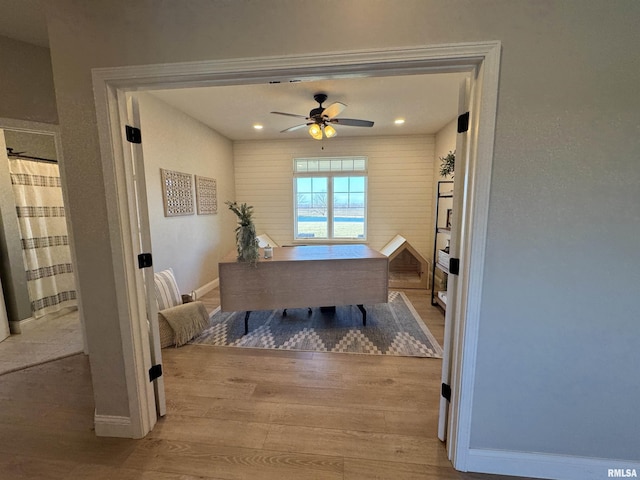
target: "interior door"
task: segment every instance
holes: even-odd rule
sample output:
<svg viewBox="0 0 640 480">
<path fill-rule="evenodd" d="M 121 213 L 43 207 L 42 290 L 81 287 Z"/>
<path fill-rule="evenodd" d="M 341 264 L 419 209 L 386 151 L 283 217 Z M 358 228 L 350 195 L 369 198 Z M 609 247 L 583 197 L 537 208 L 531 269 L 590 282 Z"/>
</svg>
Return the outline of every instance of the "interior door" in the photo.
<svg viewBox="0 0 640 480">
<path fill-rule="evenodd" d="M 462 207 L 465 203 L 467 180 L 469 174 L 467 170 L 468 138 L 468 132 L 457 133 L 456 143 L 455 176 L 453 203 L 453 219 L 451 228 L 450 257 L 459 259 L 461 255 L 460 248 L 460 239 L 466 232 L 462 231 Z M 442 383 L 448 386 L 452 385 L 452 355 L 457 306 L 460 300 L 458 296 L 458 275 L 449 275 L 447 286 L 447 306 L 445 314 L 445 320 L 442 371 Z M 439 440 L 446 441 L 449 428 L 449 401 L 441 395 L 440 402 L 438 432 Z M 459 116 L 470 111 L 470 78 L 462 81 L 459 90 Z"/>
<path fill-rule="evenodd" d="M 138 245 L 140 253 L 152 253 L 151 241 L 144 164 L 142 143 L 128 142 L 131 151 L 133 184 L 135 195 L 137 222 Z M 162 365 L 161 347 L 157 308 L 154 291 L 154 273 L 152 265 L 139 270 L 142 276 L 142 281 L 144 285 L 148 326 L 151 365 Z M 138 103 L 134 94 L 126 94 L 127 125 L 140 129 L 140 119 Z M 163 417 L 166 413 L 166 400 L 164 386 L 164 378 L 160 376 L 153 381 L 157 415 Z"/>
</svg>

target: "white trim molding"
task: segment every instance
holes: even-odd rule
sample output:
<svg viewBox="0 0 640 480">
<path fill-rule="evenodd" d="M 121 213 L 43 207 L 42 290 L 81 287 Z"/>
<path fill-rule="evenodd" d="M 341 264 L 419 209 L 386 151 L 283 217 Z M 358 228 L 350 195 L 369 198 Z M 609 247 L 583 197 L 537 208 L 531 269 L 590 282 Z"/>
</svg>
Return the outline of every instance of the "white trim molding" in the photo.
<svg viewBox="0 0 640 480">
<path fill-rule="evenodd" d="M 637 478 L 640 473 L 640 463 L 621 460 L 595 458 L 565 455 L 482 449 L 469 449 L 467 459 L 467 465 L 468 471 L 506 475 L 512 475 L 559 480 L 600 480 L 608 478 Z"/>
<path fill-rule="evenodd" d="M 473 231 L 466 242 L 461 264 L 472 279 L 462 281 L 460 291 L 465 307 L 454 321 L 461 322 L 458 339 L 452 348 L 453 390 L 449 441 L 454 444 L 452 459 L 456 468 L 465 471 L 469 442 L 482 278 L 495 124 L 501 43 L 494 41 L 473 43 L 407 47 L 272 57 L 246 58 L 196 62 L 93 69 L 92 73 L 110 229 L 126 378 L 131 413 L 132 431 L 144 435 L 154 427 L 155 412 L 147 392 L 148 381 L 144 367 L 150 361 L 142 340 L 146 337 L 146 320 L 143 309 L 144 298 L 139 298 L 144 291 L 136 275 L 135 254 L 137 250 L 132 229 L 137 208 L 122 140 L 122 123 L 126 117 L 120 101 L 126 92 L 164 88 L 181 88 L 296 80 L 457 72 L 471 72 L 479 76 L 474 95 L 476 116 L 471 119 L 471 131 L 469 160 L 470 166 L 469 225 Z"/>
<path fill-rule="evenodd" d="M 196 298 L 197 299 L 198 299 L 205 295 L 219 286 L 219 278 L 217 278 L 212 281 L 205 284 L 195 290 Z"/>
<path fill-rule="evenodd" d="M 119 416 L 101 415 L 94 413 L 94 423 L 95 431 L 97 436 L 115 437 L 122 438 L 136 438 L 133 431 L 131 419 L 128 417 Z"/>
<path fill-rule="evenodd" d="M 21 334 L 29 330 L 33 329 L 36 325 L 36 319 L 33 317 L 29 317 L 21 320 L 12 320 L 8 321 L 11 334 Z"/>
</svg>

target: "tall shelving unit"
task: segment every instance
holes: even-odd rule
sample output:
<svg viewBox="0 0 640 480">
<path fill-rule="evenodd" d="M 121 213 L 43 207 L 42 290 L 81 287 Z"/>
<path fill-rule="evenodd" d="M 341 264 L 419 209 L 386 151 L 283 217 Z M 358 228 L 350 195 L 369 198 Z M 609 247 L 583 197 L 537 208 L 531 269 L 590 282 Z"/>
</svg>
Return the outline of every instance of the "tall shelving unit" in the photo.
<svg viewBox="0 0 640 480">
<path fill-rule="evenodd" d="M 451 228 L 451 217 L 454 181 L 439 181 L 437 185 L 436 206 L 434 228 L 434 241 L 431 283 L 431 304 L 434 306 L 438 305 L 445 311 L 447 302 L 446 293 L 446 286 L 449 273 L 449 253 L 442 248 L 438 248 L 447 240 L 450 240 Z M 436 273 L 437 269 L 441 273 L 444 279 L 444 288 L 439 289 L 436 280 Z M 448 202 L 443 206 L 443 199 L 452 199 Z"/>
</svg>

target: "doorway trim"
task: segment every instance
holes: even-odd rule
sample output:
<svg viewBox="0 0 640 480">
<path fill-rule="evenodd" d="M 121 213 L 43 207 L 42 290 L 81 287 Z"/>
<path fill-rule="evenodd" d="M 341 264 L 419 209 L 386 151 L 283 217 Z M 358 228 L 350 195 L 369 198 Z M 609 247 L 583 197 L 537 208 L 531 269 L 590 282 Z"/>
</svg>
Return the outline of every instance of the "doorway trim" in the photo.
<svg viewBox="0 0 640 480">
<path fill-rule="evenodd" d="M 125 92 L 156 89 L 298 81 L 363 76 L 404 75 L 430 73 L 473 72 L 471 97 L 472 101 L 468 164 L 468 178 L 464 196 L 465 218 L 458 220 L 467 226 L 462 250 L 460 287 L 458 293 L 460 308 L 456 310 L 451 354 L 452 374 L 452 398 L 449 418 L 448 453 L 456 469 L 466 471 L 470 440 L 471 414 L 475 373 L 475 364 L 487 227 L 491 170 L 493 155 L 501 43 L 487 42 L 357 51 L 319 53 L 306 55 L 233 59 L 170 64 L 101 68 L 92 70 L 105 187 L 111 235 L 112 256 L 116 280 L 126 378 L 131 409 L 131 437 L 142 437 L 153 428 L 155 412 L 150 413 L 145 365 L 149 363 L 142 343 L 146 335 L 146 320 L 139 313 L 145 298 L 138 298 L 142 289 L 135 261 L 137 251 L 132 230 L 135 205 L 123 143 L 124 118 L 118 106 L 118 97 Z"/>
</svg>

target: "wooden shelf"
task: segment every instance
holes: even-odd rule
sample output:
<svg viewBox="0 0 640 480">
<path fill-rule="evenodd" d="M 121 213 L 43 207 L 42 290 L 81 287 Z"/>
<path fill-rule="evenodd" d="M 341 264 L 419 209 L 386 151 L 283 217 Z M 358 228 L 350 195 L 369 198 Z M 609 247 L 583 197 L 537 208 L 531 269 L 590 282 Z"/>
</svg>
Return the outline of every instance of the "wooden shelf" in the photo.
<svg viewBox="0 0 640 480">
<path fill-rule="evenodd" d="M 442 271 L 446 274 L 449 275 L 449 271 L 448 267 L 447 267 L 443 265 L 438 262 L 436 262 L 436 268 L 437 268 Z"/>
<path fill-rule="evenodd" d="M 449 270 L 448 265 L 443 265 L 438 261 L 441 256 L 444 256 L 448 262 L 449 255 L 440 255 L 439 249 L 439 234 L 451 236 L 451 226 L 446 227 L 438 226 L 443 224 L 450 225 L 452 212 L 447 202 L 445 209 L 440 203 L 440 199 L 446 198 L 452 199 L 454 194 L 453 189 L 454 185 L 454 181 L 439 181 L 437 185 L 434 230 L 434 244 L 432 265 L 431 304 L 440 306 L 443 310 L 446 310 L 446 301 L 439 297 L 442 292 L 435 291 L 436 268 L 445 275 L 449 275 Z M 446 222 L 444 221 L 446 213 Z M 446 285 L 446 276 L 444 279 Z"/>
<path fill-rule="evenodd" d="M 433 298 L 438 305 L 444 310 L 446 310 L 446 303 L 437 295 L 436 294 Z"/>
</svg>

